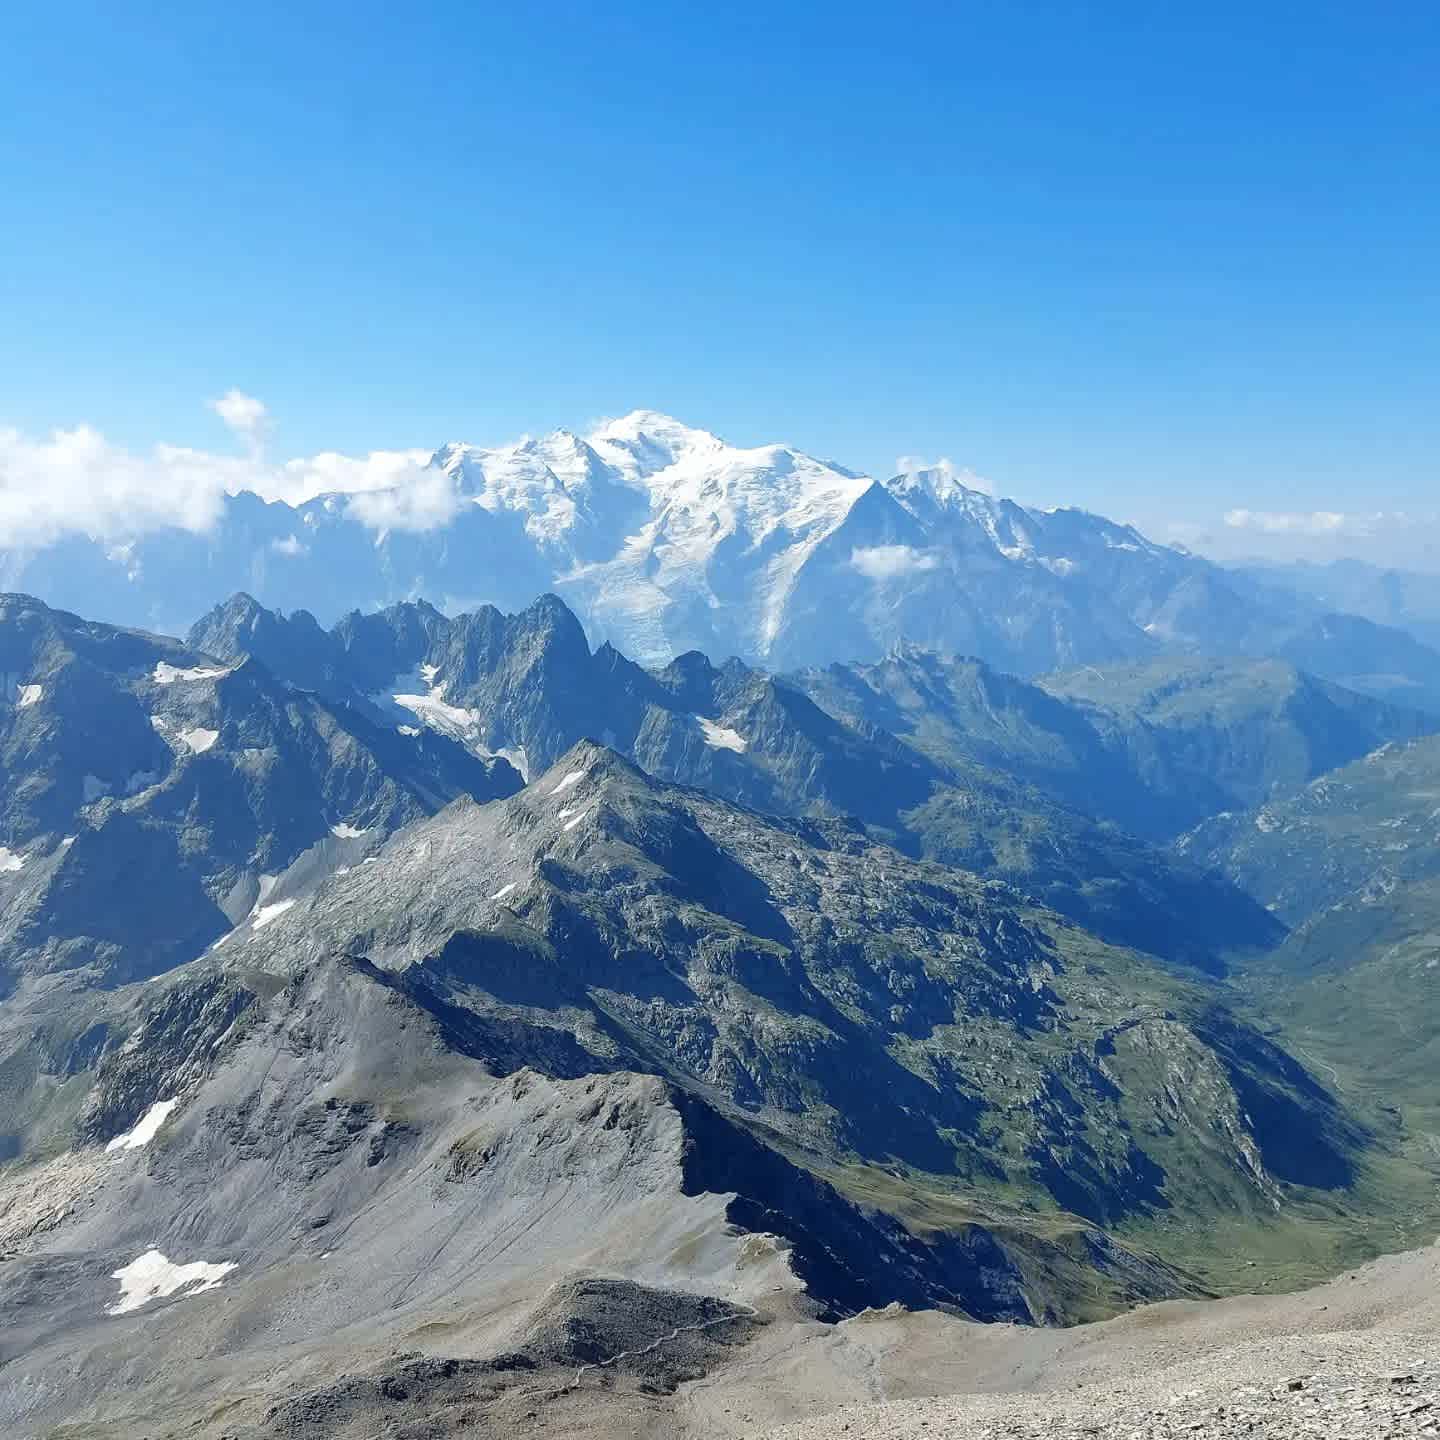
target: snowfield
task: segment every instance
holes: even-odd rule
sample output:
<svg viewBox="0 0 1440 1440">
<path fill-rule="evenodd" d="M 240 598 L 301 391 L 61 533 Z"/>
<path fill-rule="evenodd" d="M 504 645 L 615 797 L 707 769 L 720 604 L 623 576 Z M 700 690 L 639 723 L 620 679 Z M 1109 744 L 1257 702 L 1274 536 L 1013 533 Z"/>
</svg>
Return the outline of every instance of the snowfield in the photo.
<svg viewBox="0 0 1440 1440">
<path fill-rule="evenodd" d="M 165 1120 L 178 1104 L 178 1099 L 166 1099 L 154 1103 L 131 1130 L 111 1139 L 105 1147 L 107 1153 L 144 1148 L 157 1133 Z"/>
<path fill-rule="evenodd" d="M 111 1273 L 120 1282 L 121 1296 L 118 1302 L 105 1310 L 108 1315 L 119 1316 L 138 1310 L 153 1300 L 167 1297 L 182 1290 L 193 1296 L 218 1287 L 226 1276 L 238 1268 L 237 1262 L 208 1263 L 202 1261 L 177 1265 L 158 1250 L 153 1249 L 144 1253 L 128 1265 Z"/>
</svg>

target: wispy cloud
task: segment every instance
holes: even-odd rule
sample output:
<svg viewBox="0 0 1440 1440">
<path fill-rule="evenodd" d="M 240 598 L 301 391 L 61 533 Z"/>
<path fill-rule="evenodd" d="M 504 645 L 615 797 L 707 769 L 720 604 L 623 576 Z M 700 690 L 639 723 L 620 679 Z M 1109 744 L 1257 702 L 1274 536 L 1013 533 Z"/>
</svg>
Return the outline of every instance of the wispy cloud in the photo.
<svg viewBox="0 0 1440 1440">
<path fill-rule="evenodd" d="M 993 496 L 997 492 L 991 482 L 967 468 L 957 464 L 945 456 L 932 460 L 913 455 L 901 455 L 895 461 L 896 473 L 901 475 L 914 474 L 920 472 L 934 472 L 966 488 Z"/>
<path fill-rule="evenodd" d="M 1224 523 L 1229 529 L 1254 531 L 1266 535 L 1327 536 L 1352 535 L 1370 535 L 1389 521 L 1400 520 L 1401 516 L 1388 516 L 1383 512 L 1359 514 L 1320 510 L 1308 511 L 1259 511 L 1247 509 L 1232 509 L 1224 514 Z"/>
<path fill-rule="evenodd" d="M 34 440 L 14 430 L 0 430 L 0 531 L 12 545 L 46 544 L 70 533 L 84 533 L 98 539 L 119 540 L 158 528 L 175 527 L 195 531 L 207 530 L 218 517 L 224 495 L 245 463 L 160 445 L 147 455 L 138 455 L 113 445 L 90 426 L 57 431 L 45 440 Z"/>
<path fill-rule="evenodd" d="M 333 493 L 353 495 L 384 490 L 416 482 L 427 470 L 431 452 L 422 448 L 397 451 L 377 451 L 357 457 L 331 452 L 285 462 L 268 478 L 269 489 L 266 498 L 283 499 L 292 504 L 300 504 L 319 495 Z"/>
<path fill-rule="evenodd" d="M 900 578 L 934 569 L 938 562 L 934 556 L 908 545 L 896 544 L 870 547 L 858 547 L 852 550 L 850 562 L 852 568 L 873 581 L 881 582 Z"/>
<path fill-rule="evenodd" d="M 398 531 L 423 532 L 442 527 L 454 518 L 462 503 L 455 479 L 440 469 L 431 467 L 417 470 L 389 488 L 354 494 L 348 503 L 348 513 L 370 528 L 380 532 Z"/>
<path fill-rule="evenodd" d="M 156 529 L 209 530 L 219 518 L 226 495 L 250 491 L 267 500 L 299 504 L 329 492 L 352 496 L 351 511 L 360 522 L 378 529 L 424 530 L 446 522 L 454 513 L 453 485 L 428 467 L 427 450 L 378 451 L 357 457 L 328 452 L 271 464 L 264 455 L 264 442 L 272 426 L 266 405 L 256 398 L 234 389 L 209 405 L 245 443 L 246 453 L 226 455 L 161 443 L 142 453 L 114 444 L 95 428 L 83 425 L 38 439 L 14 429 L 0 429 L 0 533 L 9 546 L 41 546 L 75 533 L 118 545 Z"/>
<path fill-rule="evenodd" d="M 213 410 L 230 430 L 246 441 L 253 451 L 261 450 L 270 425 L 267 407 L 262 401 L 233 387 L 218 399 L 209 402 L 209 408 Z"/>
</svg>

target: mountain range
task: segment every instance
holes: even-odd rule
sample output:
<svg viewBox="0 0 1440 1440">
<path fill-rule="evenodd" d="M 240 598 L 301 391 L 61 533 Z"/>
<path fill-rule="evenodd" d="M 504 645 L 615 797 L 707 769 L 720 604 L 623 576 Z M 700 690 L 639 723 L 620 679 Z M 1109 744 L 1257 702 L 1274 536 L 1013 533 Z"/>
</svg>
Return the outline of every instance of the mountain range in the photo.
<svg viewBox="0 0 1440 1440">
<path fill-rule="evenodd" d="M 0 582 L 64 607 L 163 630 L 184 629 L 224 592 L 248 591 L 272 608 L 310 610 L 330 624 L 347 611 L 425 597 L 452 614 L 486 603 L 515 610 L 546 590 L 565 598 L 596 645 L 607 641 L 644 664 L 661 664 L 690 649 L 778 669 L 848 660 L 874 661 L 903 640 L 948 654 L 974 656 L 1018 676 L 1178 653 L 1282 658 L 1351 688 L 1440 712 L 1440 654 L 1410 634 L 1356 615 L 1344 619 L 1313 593 L 1150 541 L 1130 527 L 1075 509 L 1041 510 L 991 496 L 945 465 L 874 479 L 782 444 L 742 448 L 656 412 L 637 411 L 581 436 L 567 430 L 495 449 L 447 443 L 404 489 L 320 496 L 297 506 L 234 494 L 210 531 L 162 530 L 116 542 L 73 537 L 39 550 L 0 552 Z"/>
<path fill-rule="evenodd" d="M 972 662 L 950 662 L 912 649 L 877 666 L 775 676 L 732 659 L 718 668 L 696 651 L 649 672 L 606 644 L 592 652 L 577 618 L 553 596 L 508 617 L 489 607 L 451 619 L 427 605 L 401 604 L 372 615 L 349 615 L 327 632 L 305 611 L 282 617 L 239 595 L 200 620 L 187 637 L 194 649 L 233 661 L 257 657 L 276 675 L 384 719 L 417 722 L 464 741 L 480 754 L 507 756 L 528 773 L 587 736 L 596 736 L 659 777 L 697 785 L 759 809 L 789 815 L 852 816 L 906 853 L 965 866 L 1017 884 L 1109 939 L 1208 967 L 1220 953 L 1271 943 L 1278 927 L 1254 902 L 1136 836 L 1162 842 L 1220 807 L 1262 798 L 1281 779 L 1303 780 L 1385 743 L 1436 729 L 1428 717 L 1328 687 L 1280 664 L 1187 665 L 1150 673 L 1154 689 L 1171 695 L 1164 718 L 1136 689 L 1128 729 L 1114 710 L 1098 725 L 1095 710 Z M 901 714 L 907 696 L 924 693 L 924 739 Z M 853 703 L 859 686 L 869 706 Z"/>
<path fill-rule="evenodd" d="M 344 1436 L 498 1434 L 558 1424 L 577 1434 L 676 1433 L 678 1397 L 733 1384 L 738 1366 L 885 1306 L 1027 1325 L 1087 1323 L 1145 1301 L 1246 1289 L 1302 1283 L 1422 1237 L 1435 1222 L 1428 915 L 1439 720 L 1271 656 L 1125 655 L 1023 676 L 917 644 L 785 669 L 689 650 L 648 665 L 599 640 L 560 596 L 447 612 L 417 599 L 322 620 L 239 593 L 203 612 L 183 640 L 86 619 L 19 593 L 0 600 L 0 1426 L 18 1435 Z"/>
</svg>

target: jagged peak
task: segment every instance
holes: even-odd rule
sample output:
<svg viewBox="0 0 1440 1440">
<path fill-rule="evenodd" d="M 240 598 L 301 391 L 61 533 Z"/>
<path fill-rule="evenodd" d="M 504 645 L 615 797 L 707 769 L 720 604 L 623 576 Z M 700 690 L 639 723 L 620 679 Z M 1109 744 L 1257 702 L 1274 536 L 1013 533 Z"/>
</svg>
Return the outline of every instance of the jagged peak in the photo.
<svg viewBox="0 0 1440 1440">
<path fill-rule="evenodd" d="M 617 751 L 598 740 L 587 737 L 576 742 L 542 775 L 529 786 L 530 790 L 550 791 L 580 771 L 590 783 L 613 778 L 627 783 L 638 783 L 648 789 L 657 784 L 644 771 Z"/>
</svg>

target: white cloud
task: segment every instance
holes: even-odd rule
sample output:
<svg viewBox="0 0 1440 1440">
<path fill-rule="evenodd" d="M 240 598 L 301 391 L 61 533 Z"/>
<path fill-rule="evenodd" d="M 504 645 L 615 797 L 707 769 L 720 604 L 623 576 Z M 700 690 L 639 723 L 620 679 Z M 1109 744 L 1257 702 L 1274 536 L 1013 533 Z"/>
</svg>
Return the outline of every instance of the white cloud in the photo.
<svg viewBox="0 0 1440 1440">
<path fill-rule="evenodd" d="M 1269 535 L 1333 536 L 1345 534 L 1370 534 L 1388 518 L 1382 514 L 1358 515 L 1329 511 L 1256 511 L 1248 509 L 1232 509 L 1224 514 L 1224 523 L 1229 529 L 1249 530 Z"/>
<path fill-rule="evenodd" d="M 453 519 L 460 507 L 461 501 L 455 479 L 440 469 L 416 467 L 392 488 L 352 494 L 346 512 L 368 527 L 383 533 L 391 531 L 422 532 L 441 527 Z"/>
<path fill-rule="evenodd" d="M 897 458 L 895 464 L 897 474 L 905 475 L 925 471 L 934 472 L 968 489 L 992 496 L 996 494 L 995 487 L 983 477 L 943 456 L 935 460 L 929 460 L 915 455 L 905 455 Z"/>
<path fill-rule="evenodd" d="M 873 581 L 887 581 L 934 569 L 938 563 L 934 556 L 904 544 L 895 544 L 853 549 L 850 562 L 852 568 Z"/>
<path fill-rule="evenodd" d="M 449 481 L 428 467 L 429 451 L 414 449 L 347 456 L 332 452 L 275 463 L 267 463 L 260 443 L 269 427 L 268 409 L 257 399 L 234 389 L 209 405 L 248 446 L 246 455 L 223 455 L 162 443 L 143 453 L 127 450 L 86 424 L 39 439 L 0 427 L 0 533 L 9 547 L 39 547 L 68 535 L 87 535 L 119 550 L 136 537 L 161 528 L 207 531 L 220 517 L 225 496 L 249 490 L 264 499 L 298 505 L 326 493 L 373 497 L 352 510 L 358 520 L 377 529 L 428 530 L 452 517 L 459 502 Z"/>
<path fill-rule="evenodd" d="M 148 455 L 135 455 L 108 442 L 98 431 L 83 425 L 73 430 L 55 432 L 46 440 L 31 439 L 14 430 L 0 430 L 0 531 L 11 545 L 46 544 L 66 534 L 81 533 L 97 538 L 119 540 L 157 528 L 174 527 L 195 531 L 208 529 L 218 517 L 229 474 L 227 467 L 242 464 L 234 460 L 205 464 L 195 452 L 159 445 Z"/>
<path fill-rule="evenodd" d="M 267 408 L 262 401 L 233 387 L 221 398 L 209 402 L 209 406 L 232 431 L 246 440 L 254 449 L 258 449 L 262 444 L 270 424 Z"/>
<path fill-rule="evenodd" d="M 397 451 L 375 451 L 360 458 L 325 451 L 315 456 L 286 462 L 273 478 L 268 499 L 283 499 L 292 504 L 299 504 L 326 493 L 356 494 L 388 489 L 413 482 L 419 474 L 427 469 L 431 452 L 422 448 Z"/>
<path fill-rule="evenodd" d="M 284 538 L 272 540 L 270 548 L 276 553 L 289 557 L 300 557 L 308 554 L 309 547 L 292 534 Z"/>
</svg>

